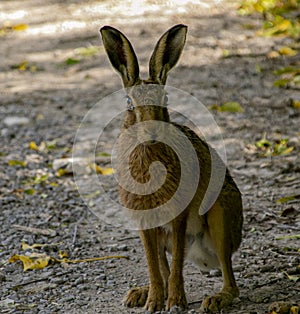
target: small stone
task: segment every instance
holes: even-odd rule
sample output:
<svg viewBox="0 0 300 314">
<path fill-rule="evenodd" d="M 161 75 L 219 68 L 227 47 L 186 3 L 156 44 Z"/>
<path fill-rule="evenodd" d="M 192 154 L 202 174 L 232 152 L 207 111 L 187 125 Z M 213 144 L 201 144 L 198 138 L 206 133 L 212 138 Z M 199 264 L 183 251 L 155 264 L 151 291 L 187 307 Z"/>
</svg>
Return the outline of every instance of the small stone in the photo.
<svg viewBox="0 0 300 314">
<path fill-rule="evenodd" d="M 76 279 L 74 283 L 76 285 L 78 285 L 84 283 L 84 279 L 81 277 L 80 277 Z"/>
<path fill-rule="evenodd" d="M 220 269 L 211 269 L 209 273 L 210 275 L 211 276 L 218 277 L 222 275 L 222 273 Z"/>
<path fill-rule="evenodd" d="M 16 125 L 24 125 L 29 124 L 30 120 L 28 118 L 24 117 L 12 116 L 7 116 L 3 121 L 4 124 L 9 127 Z"/>
<path fill-rule="evenodd" d="M 121 244 L 123 245 L 120 245 L 117 247 L 119 251 L 128 251 L 128 246 L 125 244 Z"/>
<path fill-rule="evenodd" d="M 107 282 L 107 286 L 110 287 L 116 286 L 115 285 L 115 280 L 108 280 Z"/>
<path fill-rule="evenodd" d="M 6 279 L 6 278 L 3 272 L 0 272 L 0 282 L 4 282 Z"/>
<path fill-rule="evenodd" d="M 176 306 L 173 306 L 170 310 L 170 314 L 179 314 L 183 313 L 180 307 Z"/>
</svg>

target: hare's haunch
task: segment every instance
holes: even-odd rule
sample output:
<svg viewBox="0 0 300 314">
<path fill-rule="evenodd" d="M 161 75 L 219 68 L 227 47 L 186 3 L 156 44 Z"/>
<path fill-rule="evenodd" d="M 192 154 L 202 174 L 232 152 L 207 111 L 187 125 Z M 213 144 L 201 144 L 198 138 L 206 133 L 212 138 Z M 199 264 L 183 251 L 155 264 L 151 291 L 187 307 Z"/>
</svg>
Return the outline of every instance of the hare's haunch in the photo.
<svg viewBox="0 0 300 314">
<path fill-rule="evenodd" d="M 149 274 L 149 286 L 130 289 L 123 303 L 130 307 L 143 306 L 152 313 L 177 306 L 183 309 L 188 308 L 184 289 L 183 266 L 185 257 L 204 269 L 220 267 L 223 275 L 223 290 L 217 294 L 203 300 L 200 311 L 207 313 L 218 313 L 232 303 L 233 299 L 239 295 L 232 268 L 231 256 L 240 246 L 243 219 L 241 194 L 221 159 L 209 145 L 186 126 L 173 123 L 170 119 L 167 107 L 168 98 L 164 88 L 168 73 L 177 63 L 185 43 L 187 27 L 180 24 L 169 29 L 159 40 L 150 59 L 149 70 L 149 78 L 145 80 L 140 79 L 138 61 L 132 46 L 128 39 L 119 30 L 106 25 L 100 30 L 106 52 L 113 66 L 121 76 L 127 95 L 125 106 L 127 101 L 127 109 L 124 119 L 118 146 L 118 157 L 119 197 L 123 205 L 130 210 L 139 211 L 142 217 L 144 212 L 154 213 L 151 219 L 140 223 L 140 235 L 145 251 Z M 209 183 L 215 162 L 224 170 L 224 176 L 220 178 L 220 189 L 204 214 L 199 210 Z M 172 256 L 172 263 L 170 269 L 166 254 L 167 250 Z M 182 186 L 183 179 L 190 183 Z M 143 223 L 154 227 L 147 229 Z M 185 153 L 188 148 L 193 153 Z"/>
</svg>

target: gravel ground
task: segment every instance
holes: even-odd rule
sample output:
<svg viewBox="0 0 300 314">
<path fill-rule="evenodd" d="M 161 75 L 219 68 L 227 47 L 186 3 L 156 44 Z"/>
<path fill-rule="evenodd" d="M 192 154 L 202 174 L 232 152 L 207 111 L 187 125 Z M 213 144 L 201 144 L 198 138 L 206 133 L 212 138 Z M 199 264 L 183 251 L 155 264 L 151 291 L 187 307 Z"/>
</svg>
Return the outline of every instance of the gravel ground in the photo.
<svg viewBox="0 0 300 314">
<path fill-rule="evenodd" d="M 300 302 L 300 284 L 292 279 L 299 275 L 299 239 L 281 237 L 300 234 L 300 212 L 299 199 L 277 204 L 276 200 L 289 195 L 299 195 L 300 179 L 299 140 L 300 109 L 292 106 L 293 102 L 300 99 L 299 87 L 280 89 L 273 86 L 275 80 L 274 69 L 299 64 L 299 56 L 271 58 L 269 53 L 291 43 L 290 39 L 257 37 L 256 33 L 261 23 L 260 17 L 242 17 L 237 14 L 237 2 L 205 2 L 197 5 L 193 0 L 182 6 L 141 0 L 140 5 L 118 1 L 50 1 L 45 2 L 29 0 L 25 1 L 0 1 L 0 27 L 9 21 L 11 25 L 28 24 L 27 30 L 19 31 L 7 27 L 1 39 L 0 84 L 0 212 L 0 313 L 143 313 L 142 309 L 127 309 L 122 306 L 122 299 L 129 287 L 147 284 L 147 268 L 140 240 L 135 232 L 104 223 L 92 213 L 93 203 L 88 207 L 79 194 L 73 176 L 63 171 L 59 177 L 54 166 L 58 160 L 71 157 L 76 132 L 86 113 L 100 100 L 121 88 L 121 81 L 111 68 L 100 41 L 98 30 L 104 24 L 114 25 L 128 35 L 139 57 L 142 72 L 146 73 L 148 59 L 157 40 L 163 32 L 176 23 L 186 23 L 189 27 L 187 43 L 178 67 L 171 72 L 168 84 L 195 96 L 208 108 L 212 105 L 232 101 L 239 102 L 244 109 L 241 113 L 211 111 L 221 131 L 226 147 L 228 165 L 243 195 L 245 221 L 242 244 L 234 259 L 234 271 L 241 294 L 227 313 L 267 313 L 269 304 L 276 301 L 289 301 Z M 9 258 L 14 254 L 22 254 L 21 241 L 31 244 L 40 243 L 49 245 L 39 250 L 57 258 L 60 250 L 68 253 L 68 258 L 77 259 L 113 255 L 123 255 L 129 258 L 69 264 L 57 263 L 42 269 L 23 271 L 20 262 L 8 263 Z M 203 275 L 195 266 L 186 261 L 185 283 L 189 307 L 188 313 L 197 313 L 202 299 L 221 288 L 221 276 L 218 270 Z M 265 134 L 270 142 L 288 138 L 293 150 L 290 154 L 263 158 L 254 145 Z M 102 145 L 109 152 L 118 131 L 117 122 L 106 131 Z M 85 57 L 75 48 L 96 46 L 96 53 Z M 107 175 L 110 196 L 116 199 L 116 189 Z M 110 206 L 101 195 L 96 199 L 103 209 Z M 107 167 L 107 159 L 103 157 L 98 165 Z"/>
</svg>

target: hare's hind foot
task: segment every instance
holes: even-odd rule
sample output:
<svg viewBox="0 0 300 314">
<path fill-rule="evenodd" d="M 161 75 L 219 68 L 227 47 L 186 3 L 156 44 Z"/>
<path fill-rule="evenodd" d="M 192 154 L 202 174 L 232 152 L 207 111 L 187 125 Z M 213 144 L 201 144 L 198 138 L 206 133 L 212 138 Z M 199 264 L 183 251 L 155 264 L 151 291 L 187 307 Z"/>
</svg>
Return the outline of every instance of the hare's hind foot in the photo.
<svg viewBox="0 0 300 314">
<path fill-rule="evenodd" d="M 136 307 L 143 307 L 146 303 L 148 297 L 149 287 L 150 286 L 143 286 L 139 287 L 131 288 L 127 293 L 127 294 L 123 300 L 123 304 L 126 306 L 131 308 Z"/>
<path fill-rule="evenodd" d="M 216 295 L 205 298 L 202 303 L 200 309 L 200 313 L 207 313 L 211 314 L 216 313 L 221 313 L 221 310 L 226 308 L 231 305 L 235 297 L 239 295 L 238 289 L 233 287 L 232 291 L 223 291 Z"/>
</svg>

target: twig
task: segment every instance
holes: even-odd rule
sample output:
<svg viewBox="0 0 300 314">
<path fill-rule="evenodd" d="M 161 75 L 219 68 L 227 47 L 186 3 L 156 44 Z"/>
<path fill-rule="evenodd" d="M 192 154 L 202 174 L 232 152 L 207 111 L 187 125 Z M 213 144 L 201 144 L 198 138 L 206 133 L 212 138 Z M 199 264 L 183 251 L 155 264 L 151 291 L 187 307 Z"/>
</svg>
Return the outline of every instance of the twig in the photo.
<svg viewBox="0 0 300 314">
<path fill-rule="evenodd" d="M 48 275 L 47 277 L 37 279 L 33 280 L 18 284 L 14 286 L 11 286 L 9 289 L 15 290 L 27 285 L 28 285 L 39 282 L 44 281 L 50 280 L 49 279 Z M 51 276 L 51 278 L 60 276 L 65 275 L 71 272 L 65 272 L 63 273 L 55 274 Z"/>
<path fill-rule="evenodd" d="M 78 226 L 79 225 L 75 224 L 74 229 L 72 241 L 72 247 L 76 246 L 75 245 L 77 234 Z"/>
<path fill-rule="evenodd" d="M 53 230 L 49 229 L 43 229 L 31 227 L 23 226 L 15 224 L 11 226 L 18 230 L 27 232 L 35 234 L 39 234 L 47 236 L 53 236 L 57 233 Z"/>
</svg>

